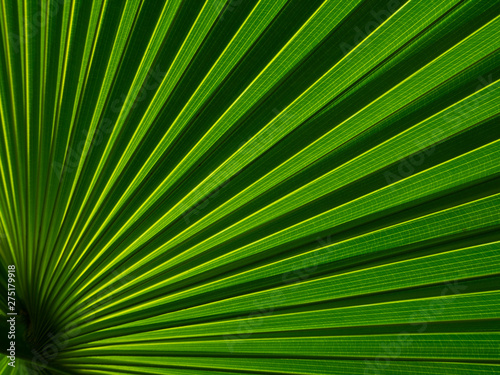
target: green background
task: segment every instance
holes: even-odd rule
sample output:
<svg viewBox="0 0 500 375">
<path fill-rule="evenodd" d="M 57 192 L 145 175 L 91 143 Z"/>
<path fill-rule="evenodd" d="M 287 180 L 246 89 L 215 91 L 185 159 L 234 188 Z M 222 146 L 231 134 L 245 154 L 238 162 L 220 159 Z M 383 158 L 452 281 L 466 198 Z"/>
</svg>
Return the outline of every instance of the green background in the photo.
<svg viewBox="0 0 500 375">
<path fill-rule="evenodd" d="M 0 373 L 10 374 L 500 374 L 500 81 L 500 2 L 495 0 L 344 0 L 91 0 L 0 0 L 0 231 L 2 348 L 7 346 L 7 266 L 16 265 L 16 368 L 10 368 L 3 348 Z"/>
</svg>

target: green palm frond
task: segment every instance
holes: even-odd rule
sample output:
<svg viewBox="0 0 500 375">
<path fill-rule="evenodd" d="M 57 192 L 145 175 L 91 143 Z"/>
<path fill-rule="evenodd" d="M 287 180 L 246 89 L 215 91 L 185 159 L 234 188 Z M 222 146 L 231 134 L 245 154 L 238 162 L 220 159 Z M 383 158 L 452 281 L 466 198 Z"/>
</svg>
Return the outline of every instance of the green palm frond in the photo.
<svg viewBox="0 0 500 375">
<path fill-rule="evenodd" d="M 171 375 L 290 374 L 500 374 L 500 2 L 488 0 L 318 0 L 120 0 L 0 0 L 0 194 L 1 314 L 4 353 L 0 359 L 0 374 L 166 374 Z"/>
</svg>

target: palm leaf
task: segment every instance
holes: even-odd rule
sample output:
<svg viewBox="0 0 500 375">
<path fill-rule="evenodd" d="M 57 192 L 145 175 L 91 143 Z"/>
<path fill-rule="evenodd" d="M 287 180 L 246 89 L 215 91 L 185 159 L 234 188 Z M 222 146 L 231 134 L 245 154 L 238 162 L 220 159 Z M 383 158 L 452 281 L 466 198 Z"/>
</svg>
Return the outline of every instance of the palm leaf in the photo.
<svg viewBox="0 0 500 375">
<path fill-rule="evenodd" d="M 0 358 L 0 373 L 11 374 L 500 374 L 499 336 L 500 308 L 500 107 L 500 3 L 486 0 L 392 1 L 216 0 L 128 1 L 2 0 L 0 6 L 0 201 L 1 317 L 6 338 L 10 324 L 6 320 L 15 316 L 15 361 L 8 353 Z M 15 304 L 6 296 L 15 284 Z"/>
</svg>

